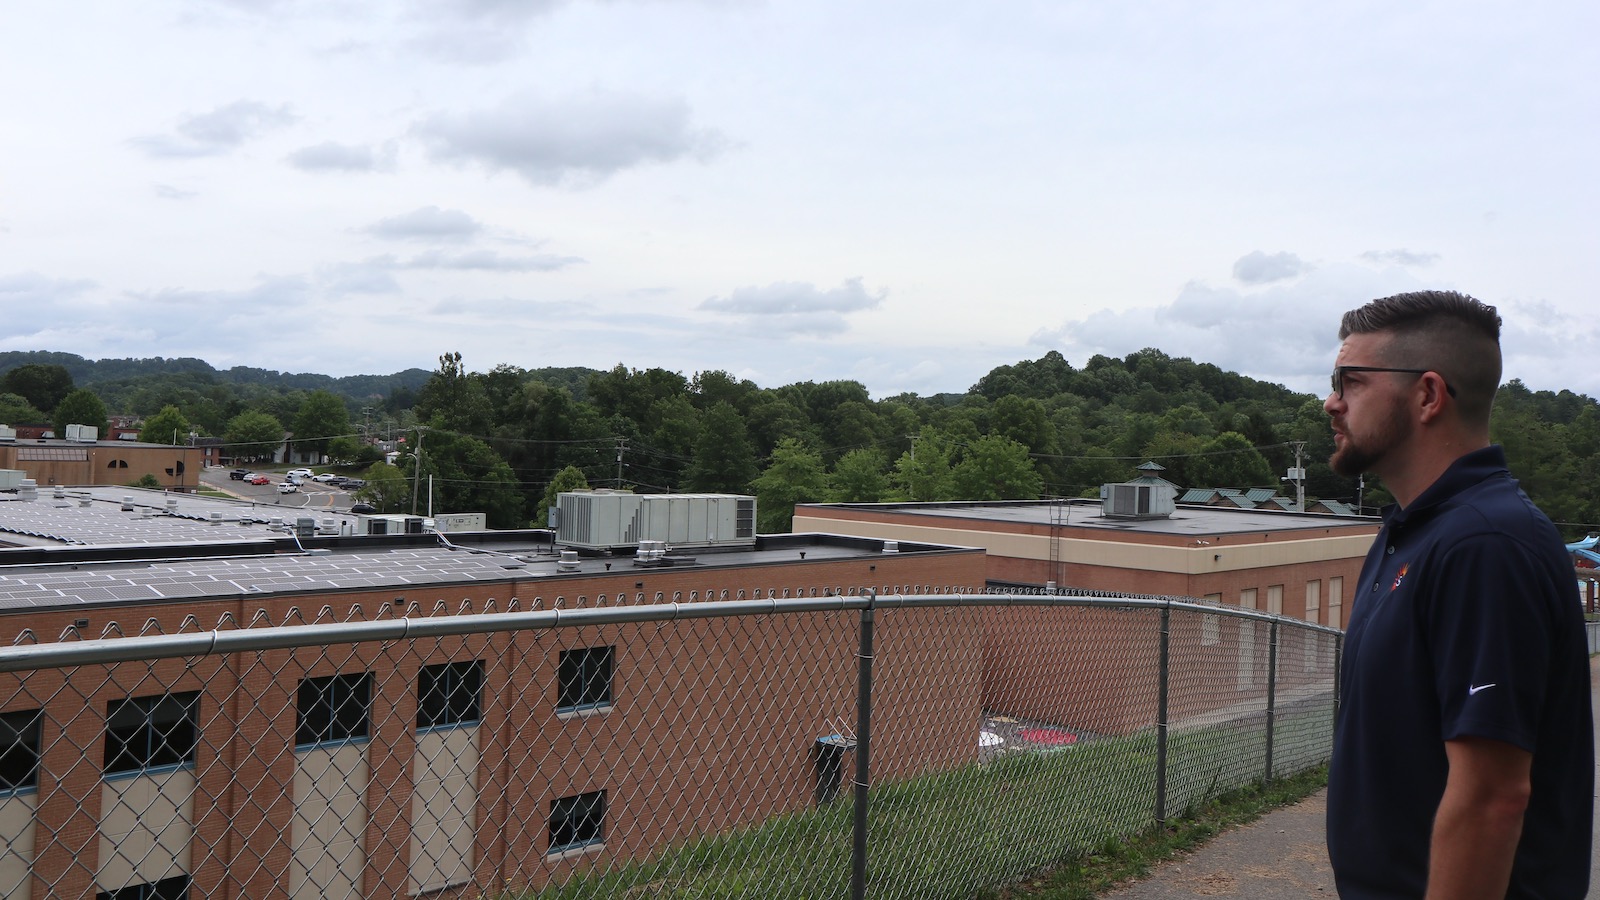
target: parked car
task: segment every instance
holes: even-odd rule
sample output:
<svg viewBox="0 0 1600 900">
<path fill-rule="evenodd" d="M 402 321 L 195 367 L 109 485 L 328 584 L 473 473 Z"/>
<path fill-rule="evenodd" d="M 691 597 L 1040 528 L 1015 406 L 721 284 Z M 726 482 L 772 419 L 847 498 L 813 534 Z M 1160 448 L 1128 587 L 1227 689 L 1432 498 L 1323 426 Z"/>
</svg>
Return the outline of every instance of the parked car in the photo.
<svg viewBox="0 0 1600 900">
<path fill-rule="evenodd" d="M 299 478 L 303 479 L 312 478 L 314 474 L 309 468 L 297 468 L 286 471 L 285 475 L 291 478 Z"/>
<path fill-rule="evenodd" d="M 346 478 L 341 486 L 347 491 L 352 491 L 365 486 L 367 482 L 365 480 L 357 478 Z"/>
<path fill-rule="evenodd" d="M 281 494 L 286 494 L 298 492 L 299 488 L 298 483 L 291 481 L 286 481 L 281 483 L 277 484 L 276 489 Z"/>
<path fill-rule="evenodd" d="M 265 485 L 271 483 L 271 479 L 265 475 L 259 474 L 253 474 L 244 480 L 253 485 Z"/>
<path fill-rule="evenodd" d="M 252 474 L 249 470 L 241 468 L 237 468 L 230 471 L 229 475 L 230 479 L 242 481 Z"/>
<path fill-rule="evenodd" d="M 311 480 L 321 483 L 330 483 L 342 480 L 343 477 L 330 472 L 326 472 L 314 475 Z"/>
<path fill-rule="evenodd" d="M 368 503 L 361 502 L 353 505 L 350 510 L 352 514 L 374 514 L 378 511 L 376 507 Z"/>
</svg>

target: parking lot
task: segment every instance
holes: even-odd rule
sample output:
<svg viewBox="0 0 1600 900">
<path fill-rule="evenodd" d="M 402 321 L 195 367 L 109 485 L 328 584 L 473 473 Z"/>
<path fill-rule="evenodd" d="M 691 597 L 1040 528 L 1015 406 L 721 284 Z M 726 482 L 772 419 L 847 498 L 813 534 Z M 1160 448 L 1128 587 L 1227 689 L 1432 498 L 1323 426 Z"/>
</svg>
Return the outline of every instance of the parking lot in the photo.
<svg viewBox="0 0 1600 900">
<path fill-rule="evenodd" d="M 264 470 L 252 470 L 268 476 L 269 482 L 263 485 L 256 485 L 244 481 L 231 479 L 229 466 L 204 469 L 200 481 L 206 488 L 219 491 L 260 506 L 273 506 L 288 509 L 343 511 L 347 512 L 355 501 L 354 497 L 345 490 L 306 479 L 295 493 L 279 493 L 277 485 L 285 479 L 283 473 Z"/>
</svg>

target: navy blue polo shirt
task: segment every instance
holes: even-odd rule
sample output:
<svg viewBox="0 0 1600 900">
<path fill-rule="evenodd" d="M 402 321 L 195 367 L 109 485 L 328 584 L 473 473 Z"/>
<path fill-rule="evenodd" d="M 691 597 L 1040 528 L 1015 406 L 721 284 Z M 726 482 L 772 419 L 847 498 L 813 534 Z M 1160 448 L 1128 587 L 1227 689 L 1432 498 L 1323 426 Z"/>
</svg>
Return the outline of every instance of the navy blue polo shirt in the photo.
<svg viewBox="0 0 1600 900">
<path fill-rule="evenodd" d="M 1590 872 L 1594 764 L 1587 647 L 1572 563 L 1556 530 L 1511 479 L 1498 445 L 1463 456 L 1405 510 L 1390 506 L 1351 598 L 1353 606 L 1344 645 L 1327 812 L 1328 847 L 1340 895 L 1345 898 L 1422 897 L 1426 885 L 1433 819 L 1445 786 L 1448 769 L 1444 741 L 1471 736 L 1504 741 L 1533 753 L 1532 794 L 1515 860 L 1509 897 L 1583 898 Z"/>
</svg>

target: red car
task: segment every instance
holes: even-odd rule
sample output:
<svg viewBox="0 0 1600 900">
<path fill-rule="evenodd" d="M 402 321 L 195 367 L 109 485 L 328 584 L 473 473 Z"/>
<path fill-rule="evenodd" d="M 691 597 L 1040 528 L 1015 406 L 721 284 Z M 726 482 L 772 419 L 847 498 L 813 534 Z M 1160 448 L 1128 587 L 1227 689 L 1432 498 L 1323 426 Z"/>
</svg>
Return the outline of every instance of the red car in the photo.
<svg viewBox="0 0 1600 900">
<path fill-rule="evenodd" d="M 255 485 L 266 485 L 271 483 L 271 479 L 265 475 L 258 474 L 248 480 L 248 483 Z"/>
</svg>

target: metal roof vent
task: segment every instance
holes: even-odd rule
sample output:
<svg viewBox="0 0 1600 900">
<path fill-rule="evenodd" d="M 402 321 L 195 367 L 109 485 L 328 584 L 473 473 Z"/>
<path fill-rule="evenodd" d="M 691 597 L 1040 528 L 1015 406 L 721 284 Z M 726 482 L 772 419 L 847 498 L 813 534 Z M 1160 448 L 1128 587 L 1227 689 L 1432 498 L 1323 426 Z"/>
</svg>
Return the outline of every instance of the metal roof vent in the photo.
<svg viewBox="0 0 1600 900">
<path fill-rule="evenodd" d="M 882 552 L 886 554 L 896 553 L 900 552 L 899 543 L 897 540 L 887 540 L 883 542 Z"/>
<path fill-rule="evenodd" d="M 574 571 L 578 570 L 580 563 L 579 557 L 577 551 L 572 549 L 562 549 L 557 565 L 558 570 L 563 571 Z"/>
<path fill-rule="evenodd" d="M 128 495 L 124 495 L 121 500 L 120 510 L 126 512 L 131 512 L 134 508 L 134 501 L 132 496 Z"/>
<path fill-rule="evenodd" d="M 223 514 L 219 511 L 212 511 L 209 516 L 210 524 L 214 526 L 219 526 L 223 524 Z"/>
</svg>

